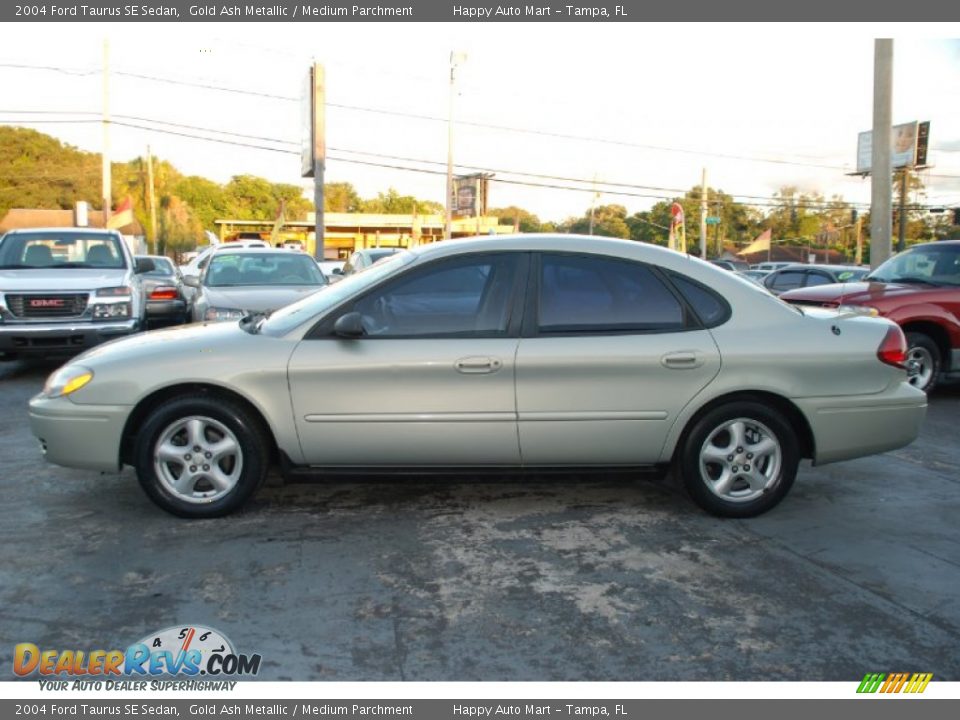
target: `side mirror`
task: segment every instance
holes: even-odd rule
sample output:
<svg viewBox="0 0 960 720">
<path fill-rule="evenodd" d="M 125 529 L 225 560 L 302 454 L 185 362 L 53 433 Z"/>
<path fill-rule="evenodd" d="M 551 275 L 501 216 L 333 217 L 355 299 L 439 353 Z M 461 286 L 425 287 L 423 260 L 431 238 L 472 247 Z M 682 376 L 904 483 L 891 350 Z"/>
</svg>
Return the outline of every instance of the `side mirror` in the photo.
<svg viewBox="0 0 960 720">
<path fill-rule="evenodd" d="M 334 325 L 334 332 L 337 336 L 345 338 L 355 338 L 362 337 L 365 333 L 361 313 L 357 312 L 350 312 L 338 318 Z"/>
<path fill-rule="evenodd" d="M 154 271 L 156 268 L 154 261 L 149 258 L 144 258 L 140 257 L 135 259 L 134 273 L 141 274 Z"/>
<path fill-rule="evenodd" d="M 198 276 L 188 274 L 183 276 L 183 281 L 184 285 L 195 288 L 199 288 L 200 284 Z"/>
<path fill-rule="evenodd" d="M 343 268 L 335 268 L 332 270 L 332 274 L 339 275 L 343 275 L 344 273 L 342 269 Z"/>
</svg>

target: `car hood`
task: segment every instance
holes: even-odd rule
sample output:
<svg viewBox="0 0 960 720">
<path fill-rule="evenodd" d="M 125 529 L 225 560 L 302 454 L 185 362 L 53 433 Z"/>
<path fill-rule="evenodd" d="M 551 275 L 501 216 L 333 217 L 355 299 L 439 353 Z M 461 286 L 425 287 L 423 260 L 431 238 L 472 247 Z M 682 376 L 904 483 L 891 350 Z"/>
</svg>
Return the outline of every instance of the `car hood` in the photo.
<svg viewBox="0 0 960 720">
<path fill-rule="evenodd" d="M 29 292 L 34 291 L 73 292 L 120 285 L 124 284 L 128 269 L 78 268 L 57 269 L 45 268 L 36 269 L 10 269 L 0 270 L 0 292 Z"/>
<path fill-rule="evenodd" d="M 173 357 L 179 358 L 181 362 L 190 363 L 189 358 L 197 354 L 205 354 L 229 344 L 230 340 L 250 335 L 240 327 L 239 322 L 222 322 L 220 323 L 198 323 L 141 333 L 116 339 L 99 345 L 71 360 L 70 364 L 90 364 L 93 368 L 100 362 L 131 361 L 143 357 L 158 359 Z"/>
<path fill-rule="evenodd" d="M 213 288 L 209 287 L 204 288 L 205 299 L 210 307 L 230 309 L 238 309 L 251 312 L 263 312 L 276 310 L 312 293 L 322 290 L 325 286 L 309 285 L 307 286 L 286 286 Z"/>
<path fill-rule="evenodd" d="M 873 282 L 852 282 L 831 284 L 793 290 L 784 293 L 779 296 L 784 301 L 798 301 L 827 304 L 868 304 L 902 296 L 914 296 L 921 293 L 940 289 L 921 285 Z"/>
</svg>

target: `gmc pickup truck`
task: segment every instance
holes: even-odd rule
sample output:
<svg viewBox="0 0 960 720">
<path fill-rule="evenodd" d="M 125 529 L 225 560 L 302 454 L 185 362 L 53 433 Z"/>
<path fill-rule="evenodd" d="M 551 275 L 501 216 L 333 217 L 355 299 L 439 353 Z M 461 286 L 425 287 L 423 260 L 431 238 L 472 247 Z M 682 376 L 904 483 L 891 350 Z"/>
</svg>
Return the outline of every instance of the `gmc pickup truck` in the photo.
<svg viewBox="0 0 960 720">
<path fill-rule="evenodd" d="M 908 344 L 908 363 L 911 367 L 913 384 L 929 393 L 940 381 L 960 379 L 960 240 L 946 240 L 916 245 L 889 259 L 865 277 L 863 281 L 803 288 L 783 293 L 780 298 L 795 305 L 835 308 L 845 312 L 883 316 L 897 322 L 905 333 Z"/>
<path fill-rule="evenodd" d="M 12 230 L 0 238 L 0 359 L 13 359 L 20 356 L 48 356 L 74 353 L 108 340 L 137 332 L 145 327 L 145 303 L 139 275 L 154 268 L 151 260 L 136 262 L 121 235 L 113 230 L 74 228 Z"/>
</svg>

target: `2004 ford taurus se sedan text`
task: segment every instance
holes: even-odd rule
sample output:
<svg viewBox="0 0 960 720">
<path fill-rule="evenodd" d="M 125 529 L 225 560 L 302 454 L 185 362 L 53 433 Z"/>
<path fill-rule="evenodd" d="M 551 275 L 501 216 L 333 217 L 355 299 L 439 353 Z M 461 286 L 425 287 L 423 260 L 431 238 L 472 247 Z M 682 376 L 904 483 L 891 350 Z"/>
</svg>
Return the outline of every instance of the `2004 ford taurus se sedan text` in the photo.
<svg viewBox="0 0 960 720">
<path fill-rule="evenodd" d="M 663 248 L 633 242 L 584 237 L 533 235 L 443 242 L 398 255 L 268 316 L 250 315 L 238 322 L 188 326 L 120 340 L 87 352 L 54 373 L 30 405 L 31 426 L 50 461 L 66 466 L 111 471 L 132 464 L 145 491 L 158 505 L 179 516 L 218 517 L 239 508 L 257 489 L 273 462 L 287 474 L 301 471 L 414 469 L 672 467 L 698 505 L 719 516 L 748 517 L 769 510 L 788 493 L 802 457 L 820 464 L 895 449 L 915 440 L 925 414 L 926 397 L 906 379 L 904 334 L 885 319 L 792 307 L 729 272 Z"/>
</svg>

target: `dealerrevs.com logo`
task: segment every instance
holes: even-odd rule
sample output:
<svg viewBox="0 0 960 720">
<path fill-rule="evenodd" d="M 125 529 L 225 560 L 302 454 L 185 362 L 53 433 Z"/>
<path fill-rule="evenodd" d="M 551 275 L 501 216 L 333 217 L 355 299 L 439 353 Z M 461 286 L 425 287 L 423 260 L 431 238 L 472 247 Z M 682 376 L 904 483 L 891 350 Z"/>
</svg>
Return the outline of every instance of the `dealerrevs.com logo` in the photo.
<svg viewBox="0 0 960 720">
<path fill-rule="evenodd" d="M 15 646 L 13 669 L 16 676 L 25 677 L 35 674 L 45 678 L 62 677 L 72 679 L 89 678 L 183 676 L 255 676 L 259 673 L 261 658 L 259 654 L 247 655 L 237 653 L 229 639 L 221 633 L 211 628 L 195 625 L 191 626 L 173 626 L 147 636 L 123 649 L 42 649 L 34 643 L 20 643 Z"/>
<path fill-rule="evenodd" d="M 867 673 L 857 689 L 857 693 L 900 694 L 898 693 L 915 694 L 923 693 L 933 677 L 932 673 Z"/>
</svg>

